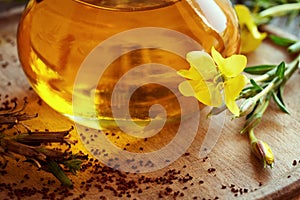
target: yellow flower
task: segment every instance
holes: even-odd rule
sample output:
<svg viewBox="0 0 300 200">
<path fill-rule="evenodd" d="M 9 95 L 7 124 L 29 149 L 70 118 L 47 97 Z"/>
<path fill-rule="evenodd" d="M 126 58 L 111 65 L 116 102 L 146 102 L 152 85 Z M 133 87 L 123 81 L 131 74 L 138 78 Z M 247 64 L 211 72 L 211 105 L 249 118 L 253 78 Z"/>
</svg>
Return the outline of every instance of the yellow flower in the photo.
<svg viewBox="0 0 300 200">
<path fill-rule="evenodd" d="M 239 109 L 235 101 L 246 84 L 248 79 L 243 75 L 241 73 L 246 66 L 247 60 L 245 56 L 241 55 L 233 55 L 227 58 L 223 58 L 221 54 L 213 47 L 211 51 L 212 57 L 204 51 L 192 51 L 187 54 L 187 60 L 190 64 L 190 70 L 182 70 L 178 71 L 178 74 L 185 78 L 190 79 L 179 84 L 179 91 L 185 96 L 193 96 L 206 105 L 217 107 L 221 105 L 223 101 L 222 94 L 224 94 L 224 100 L 227 107 L 235 116 L 239 116 Z"/>
<path fill-rule="evenodd" d="M 220 72 L 221 72 L 223 78 L 224 84 L 225 99 L 225 103 L 227 107 L 235 116 L 239 116 L 239 114 L 240 110 L 235 101 L 238 96 L 247 83 L 247 79 L 246 76 L 241 74 L 246 66 L 247 62 L 247 58 L 245 56 L 241 55 L 233 55 L 227 58 L 223 58 L 222 55 L 213 48 L 212 49 L 212 55 L 213 59 L 216 63 Z"/>
<path fill-rule="evenodd" d="M 261 43 L 266 37 L 268 35 L 265 33 L 260 33 L 254 21 L 250 11 L 249 10 L 246 6 L 242 5 L 236 5 L 235 8 L 239 21 L 239 23 L 241 30 L 241 52 L 244 53 L 248 53 L 254 51 Z"/>
<path fill-rule="evenodd" d="M 266 166 L 270 166 L 272 169 L 274 162 L 274 156 L 272 151 L 269 145 L 266 143 L 260 140 L 256 140 L 251 143 L 252 148 L 252 152 L 264 163 L 264 168 L 266 168 Z"/>
<path fill-rule="evenodd" d="M 178 71 L 178 74 L 185 78 L 190 79 L 181 83 L 179 87 L 180 92 L 185 96 L 193 96 L 205 105 L 217 107 L 222 104 L 222 99 L 220 91 L 217 88 L 218 84 L 215 79 L 218 75 L 217 68 L 213 60 L 209 54 L 203 51 L 192 51 L 187 54 L 186 58 L 190 65 L 190 70 L 182 70 Z"/>
<path fill-rule="evenodd" d="M 264 168 L 266 168 L 266 166 L 270 166 L 272 169 L 274 162 L 274 156 L 272 151 L 269 145 L 261 140 L 257 139 L 255 136 L 253 128 L 252 127 L 249 131 L 249 137 L 251 144 L 251 149 L 255 156 L 261 160 L 262 162 L 263 160 Z"/>
</svg>

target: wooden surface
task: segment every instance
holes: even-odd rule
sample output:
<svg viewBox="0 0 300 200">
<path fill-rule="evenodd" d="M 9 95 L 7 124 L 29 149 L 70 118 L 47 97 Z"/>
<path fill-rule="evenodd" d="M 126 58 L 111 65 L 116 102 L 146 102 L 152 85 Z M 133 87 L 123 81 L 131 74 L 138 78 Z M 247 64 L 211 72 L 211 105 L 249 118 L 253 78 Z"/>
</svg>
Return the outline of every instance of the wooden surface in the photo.
<svg viewBox="0 0 300 200">
<path fill-rule="evenodd" d="M 300 74 L 296 73 L 287 84 L 285 92 L 286 104 L 291 113 L 287 115 L 281 112 L 273 102 L 268 109 L 257 131 L 257 137 L 265 141 L 271 146 L 275 156 L 275 167 L 271 169 L 264 169 L 259 161 L 251 154 L 248 139 L 245 135 L 240 135 L 239 131 L 243 125 L 244 119 L 231 120 L 231 116 L 227 114 L 225 125 L 222 129 L 222 133 L 211 153 L 204 159 L 198 157 L 200 147 L 208 127 L 208 123 L 203 109 L 199 125 L 199 129 L 195 139 L 185 154 L 167 167 L 154 172 L 142 174 L 128 174 L 112 170 L 99 163 L 91 161 L 84 164 L 84 169 L 76 175 L 69 175 L 74 183 L 74 189 L 63 188 L 57 180 L 49 174 L 43 171 L 39 171 L 29 164 L 9 159 L 8 166 L 4 169 L 0 169 L 0 199 L 18 199 L 16 194 L 23 195 L 22 199 L 102 199 L 158 199 L 160 196 L 165 199 L 290 199 L 300 197 L 300 94 L 299 90 Z M 23 97 L 28 97 L 29 106 L 25 109 L 27 113 L 39 113 L 39 118 L 24 123 L 32 129 L 67 130 L 73 123 L 54 111 L 41 101 L 30 87 L 18 61 L 15 37 L 19 14 L 14 14 L 0 19 L 0 103 L 16 97 L 22 102 Z M 277 64 L 283 60 L 289 60 L 282 50 L 275 47 L 265 42 L 256 52 L 248 55 L 250 65 L 257 63 Z M 73 148 L 75 152 L 82 147 L 80 142 Z M 77 133 L 73 130 L 72 137 L 78 139 Z"/>
</svg>

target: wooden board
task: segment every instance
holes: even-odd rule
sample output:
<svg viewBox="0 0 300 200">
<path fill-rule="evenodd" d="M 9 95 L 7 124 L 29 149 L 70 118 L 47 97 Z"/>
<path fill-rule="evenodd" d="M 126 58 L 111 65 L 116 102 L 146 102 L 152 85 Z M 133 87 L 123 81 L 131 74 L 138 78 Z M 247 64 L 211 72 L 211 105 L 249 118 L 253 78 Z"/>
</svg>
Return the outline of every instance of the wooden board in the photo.
<svg viewBox="0 0 300 200">
<path fill-rule="evenodd" d="M 248 137 L 241 135 L 239 133 L 245 119 L 237 119 L 232 121 L 229 113 L 225 119 L 225 125 L 221 131 L 221 135 L 215 146 L 205 159 L 199 157 L 199 151 L 209 124 L 205 116 L 205 110 L 201 111 L 201 118 L 197 135 L 185 154 L 165 168 L 150 173 L 136 174 L 114 171 L 95 161 L 91 161 L 84 164 L 84 169 L 76 175 L 69 175 L 74 183 L 74 189 L 66 189 L 51 175 L 43 171 L 39 171 L 33 166 L 27 163 L 19 162 L 9 158 L 8 166 L 4 169 L 0 169 L 0 199 L 17 199 L 17 195 L 24 199 L 105 199 L 156 199 L 160 197 L 166 199 L 288 199 L 300 197 L 300 101 L 300 74 L 296 73 L 287 84 L 285 92 L 287 106 L 290 110 L 290 116 L 281 112 L 273 102 L 268 109 L 257 132 L 257 136 L 261 139 L 268 142 L 275 154 L 275 167 L 271 169 L 264 169 L 259 161 L 251 154 Z M 17 97 L 21 102 L 24 97 L 28 98 L 29 105 L 26 109 L 27 113 L 39 113 L 39 118 L 24 123 L 29 127 L 35 129 L 65 130 L 75 124 L 54 111 L 41 101 L 37 95 L 31 90 L 26 78 L 18 61 L 15 37 L 19 18 L 18 11 L 0 19 L 0 95 L 1 102 Z M 283 60 L 290 60 L 283 50 L 264 42 L 258 50 L 248 56 L 249 64 L 277 64 Z M 74 151 L 83 148 L 80 143 L 73 147 Z M 74 130 L 71 137 L 78 139 L 78 134 Z M 133 150 L 138 147 L 134 144 L 127 148 Z"/>
</svg>

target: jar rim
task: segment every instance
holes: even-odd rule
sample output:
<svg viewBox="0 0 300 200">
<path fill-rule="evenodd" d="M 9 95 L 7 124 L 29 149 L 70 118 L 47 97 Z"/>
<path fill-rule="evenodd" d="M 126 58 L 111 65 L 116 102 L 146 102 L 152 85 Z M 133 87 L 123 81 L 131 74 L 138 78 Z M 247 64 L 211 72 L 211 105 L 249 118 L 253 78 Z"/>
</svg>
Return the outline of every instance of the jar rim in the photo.
<svg viewBox="0 0 300 200">
<path fill-rule="evenodd" d="M 182 1 L 180 0 L 150 0 L 152 1 L 144 0 L 145 1 L 137 0 L 126 0 L 128 1 L 120 0 L 110 0 L 106 1 L 100 0 L 72 0 L 78 3 L 84 4 L 91 7 L 95 8 L 108 10 L 115 11 L 126 12 L 151 10 L 169 6 L 177 2 Z"/>
</svg>

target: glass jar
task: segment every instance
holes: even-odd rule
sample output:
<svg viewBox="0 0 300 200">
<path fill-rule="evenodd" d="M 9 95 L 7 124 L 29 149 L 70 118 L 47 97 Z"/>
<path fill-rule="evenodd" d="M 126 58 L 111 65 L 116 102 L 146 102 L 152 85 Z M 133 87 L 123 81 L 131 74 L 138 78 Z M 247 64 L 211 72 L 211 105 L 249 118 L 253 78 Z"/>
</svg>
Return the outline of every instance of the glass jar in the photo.
<svg viewBox="0 0 300 200">
<path fill-rule="evenodd" d="M 164 116 L 170 121 L 178 119 L 183 113 L 178 99 L 183 98 L 177 89 L 178 83 L 183 80 L 176 76 L 176 70 L 190 68 L 183 56 L 189 51 L 203 49 L 209 53 L 213 45 L 224 57 L 239 52 L 240 42 L 237 19 L 231 4 L 228 0 L 102 0 L 30 0 L 19 23 L 17 40 L 19 57 L 24 70 L 35 91 L 50 106 L 57 111 L 84 125 L 91 126 L 91 121 L 97 121 L 102 128 L 114 126 L 117 121 L 126 123 L 131 121 L 145 125 L 155 118 L 159 120 L 161 116 L 154 105 L 158 104 L 165 108 Z M 81 100 L 74 103 L 74 99 Z M 167 65 L 168 71 L 164 69 Z"/>
</svg>

